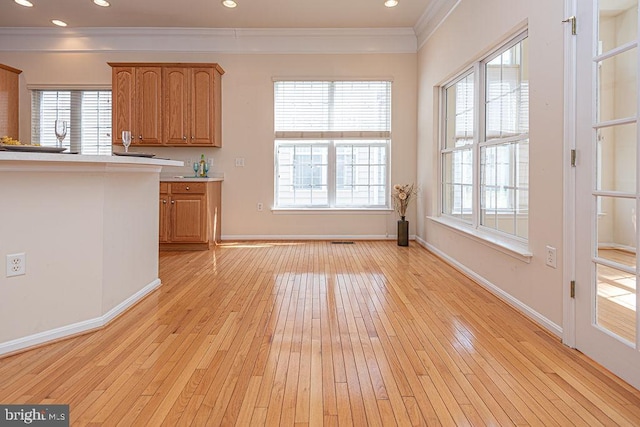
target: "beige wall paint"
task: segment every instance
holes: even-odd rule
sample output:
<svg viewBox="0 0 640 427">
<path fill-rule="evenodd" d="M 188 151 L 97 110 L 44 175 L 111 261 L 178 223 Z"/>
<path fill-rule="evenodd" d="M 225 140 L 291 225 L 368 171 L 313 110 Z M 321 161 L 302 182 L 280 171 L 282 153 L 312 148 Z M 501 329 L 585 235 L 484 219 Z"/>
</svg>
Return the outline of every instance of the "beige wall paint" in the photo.
<svg viewBox="0 0 640 427">
<path fill-rule="evenodd" d="M 0 62 L 23 70 L 21 77 L 21 139 L 30 139 L 30 100 L 26 85 L 101 85 L 110 86 L 111 74 L 107 61 L 218 62 L 226 72 L 223 78 L 223 147 L 219 149 L 141 149 L 174 159 L 185 160 L 199 158 L 202 153 L 214 159 L 213 173 L 224 173 L 222 209 L 222 238 L 246 237 L 329 236 L 382 237 L 396 235 L 396 219 L 395 213 L 369 214 L 273 214 L 270 209 L 258 212 L 255 205 L 259 202 L 270 208 L 273 202 L 274 184 L 273 161 L 273 77 L 318 78 L 393 78 L 392 119 L 391 184 L 415 182 L 416 162 L 417 54 L 323 54 L 214 54 L 121 52 L 117 53 L 92 52 L 72 53 L 51 53 L 1 52 Z M 414 234 L 415 220 L 415 205 L 407 216 L 411 223 L 410 233 Z M 192 171 L 186 167 L 170 171 L 179 175 L 187 175 Z M 235 160 L 238 156 L 245 159 L 245 168 L 235 167 Z"/>
<path fill-rule="evenodd" d="M 418 56 L 419 101 L 418 106 L 418 180 L 422 190 L 418 208 L 418 236 L 447 256 L 458 262 L 555 325 L 562 326 L 562 274 L 563 150 L 563 24 L 563 3 L 553 0 L 530 1 L 522 0 L 487 0 L 481 1 L 461 2 L 420 50 Z M 530 54 L 530 191 L 529 248 L 533 255 L 530 263 L 526 263 L 432 221 L 426 217 L 438 215 L 438 87 L 505 40 L 523 25 L 528 25 Z M 558 269 L 553 269 L 544 265 L 545 245 L 557 247 Z"/>
</svg>

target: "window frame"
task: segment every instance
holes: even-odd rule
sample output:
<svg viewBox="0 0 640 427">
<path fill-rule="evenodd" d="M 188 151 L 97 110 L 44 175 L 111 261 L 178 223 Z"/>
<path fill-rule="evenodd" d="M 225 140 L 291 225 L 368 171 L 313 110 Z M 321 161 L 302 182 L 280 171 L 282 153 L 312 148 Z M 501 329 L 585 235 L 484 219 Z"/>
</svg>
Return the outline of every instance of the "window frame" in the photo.
<svg viewBox="0 0 640 427">
<path fill-rule="evenodd" d="M 456 230 L 473 236 L 479 240 L 507 249 L 507 253 L 515 253 L 517 257 L 529 262 L 531 254 L 528 249 L 529 237 L 522 237 L 490 227 L 482 224 L 482 203 L 481 196 L 482 179 L 481 148 L 499 146 L 523 140 L 522 133 L 506 138 L 487 138 L 486 132 L 487 122 L 486 108 L 487 94 L 486 65 L 493 60 L 523 41 L 528 38 L 528 28 L 523 28 L 481 58 L 474 61 L 439 87 L 439 102 L 438 167 L 438 214 L 435 220 Z M 474 108 L 473 141 L 471 149 L 472 157 L 472 204 L 470 220 L 445 212 L 445 163 L 445 156 L 450 153 L 465 151 L 469 145 L 447 148 L 447 90 L 469 76 L 474 75 Z M 529 142 L 529 129 L 527 128 L 525 141 Z M 527 215 L 530 197 L 527 195 Z M 527 109 L 530 104 L 529 99 Z"/>
<path fill-rule="evenodd" d="M 359 212 L 392 212 L 391 201 L 391 145 L 392 141 L 391 128 L 393 102 L 392 101 L 393 81 L 389 79 L 324 79 L 320 78 L 308 79 L 301 78 L 295 79 L 288 79 L 274 78 L 274 112 L 276 108 L 276 84 L 290 82 L 319 82 L 331 84 L 349 82 L 383 82 L 388 84 L 388 122 L 389 130 L 385 131 L 336 130 L 320 131 L 313 130 L 305 131 L 296 130 L 292 131 L 278 130 L 274 119 L 274 194 L 273 211 L 300 212 L 346 212 L 350 211 Z M 280 191 L 279 178 L 281 165 L 279 163 L 279 148 L 314 144 L 328 148 L 327 181 L 327 204 L 280 204 Z M 385 160 L 384 169 L 384 204 L 360 204 L 342 205 L 337 203 L 338 190 L 338 148 L 342 145 L 352 145 L 360 144 L 364 147 L 383 147 Z M 380 185 L 373 185 L 370 179 L 366 185 L 369 189 L 369 195 L 371 195 L 371 189 Z M 372 167 L 371 161 L 361 165 Z"/>
</svg>

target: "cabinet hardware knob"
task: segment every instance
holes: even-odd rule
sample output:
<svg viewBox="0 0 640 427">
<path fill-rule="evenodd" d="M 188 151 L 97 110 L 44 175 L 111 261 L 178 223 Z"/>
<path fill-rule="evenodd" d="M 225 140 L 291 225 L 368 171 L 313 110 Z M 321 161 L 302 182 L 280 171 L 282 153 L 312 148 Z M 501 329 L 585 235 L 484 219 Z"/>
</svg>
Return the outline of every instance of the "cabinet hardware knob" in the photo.
<svg viewBox="0 0 640 427">
<path fill-rule="evenodd" d="M 172 199 L 171 204 L 175 204 L 175 200 L 174 202 Z"/>
<path fill-rule="evenodd" d="M 139 139 L 142 140 L 143 139 L 141 134 L 140 136 L 139 134 Z"/>
<path fill-rule="evenodd" d="M 195 138 L 192 134 L 191 139 L 195 139 Z"/>
<path fill-rule="evenodd" d="M 188 186 L 187 185 L 186 190 L 190 190 L 190 187 Z"/>
<path fill-rule="evenodd" d="M 168 202 L 166 200 L 162 200 L 163 204 L 166 204 Z"/>
<path fill-rule="evenodd" d="M 185 136 L 183 136 L 183 140 L 186 140 L 188 138 Z"/>
</svg>

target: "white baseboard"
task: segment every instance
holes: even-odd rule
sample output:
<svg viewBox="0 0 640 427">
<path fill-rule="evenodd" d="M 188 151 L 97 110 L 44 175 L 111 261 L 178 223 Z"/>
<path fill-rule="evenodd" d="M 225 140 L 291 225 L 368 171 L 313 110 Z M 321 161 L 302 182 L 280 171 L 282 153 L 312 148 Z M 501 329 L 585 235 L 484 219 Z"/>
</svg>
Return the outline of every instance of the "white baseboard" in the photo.
<svg viewBox="0 0 640 427">
<path fill-rule="evenodd" d="M 563 331 L 562 327 L 556 324 L 530 307 L 525 304 L 478 274 L 441 251 L 418 236 L 416 240 L 419 244 L 440 257 L 467 276 L 496 296 L 556 336 L 562 338 Z"/>
<path fill-rule="evenodd" d="M 241 241 L 247 241 L 251 240 L 260 241 L 289 241 L 312 240 L 338 240 L 342 241 L 347 240 L 396 240 L 397 236 L 393 235 L 222 235 L 220 239 L 224 242 Z M 415 240 L 415 235 L 410 235 L 409 240 Z"/>
<path fill-rule="evenodd" d="M 104 327 L 113 320 L 157 288 L 161 285 L 160 279 L 156 278 L 152 282 L 100 317 L 79 322 L 69 325 L 42 332 L 13 340 L 4 343 L 0 343 L 0 356 L 34 347 L 52 341 L 79 334 L 88 331 Z"/>
</svg>

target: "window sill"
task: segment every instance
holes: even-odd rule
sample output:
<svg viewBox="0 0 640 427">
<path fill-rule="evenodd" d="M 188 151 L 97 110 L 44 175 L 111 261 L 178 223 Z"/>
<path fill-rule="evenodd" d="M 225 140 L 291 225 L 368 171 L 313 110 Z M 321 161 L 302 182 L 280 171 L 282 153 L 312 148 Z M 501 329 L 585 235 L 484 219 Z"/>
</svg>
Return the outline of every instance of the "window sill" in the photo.
<svg viewBox="0 0 640 427">
<path fill-rule="evenodd" d="M 526 263 L 530 263 L 533 255 L 526 244 L 514 241 L 486 231 L 475 229 L 451 219 L 440 217 L 427 217 L 427 219 L 447 227 L 458 233 L 519 260 Z"/>
<path fill-rule="evenodd" d="M 307 208 L 275 208 L 275 207 L 270 210 L 275 214 L 312 215 L 325 214 L 330 215 L 334 214 L 341 215 L 347 215 L 351 214 L 356 215 L 387 215 L 395 211 L 393 209 L 385 208 Z"/>
</svg>

